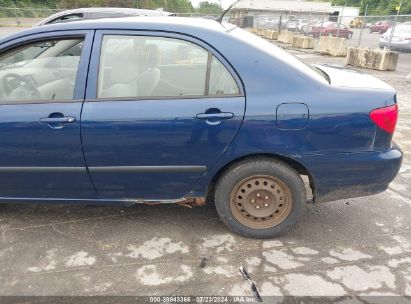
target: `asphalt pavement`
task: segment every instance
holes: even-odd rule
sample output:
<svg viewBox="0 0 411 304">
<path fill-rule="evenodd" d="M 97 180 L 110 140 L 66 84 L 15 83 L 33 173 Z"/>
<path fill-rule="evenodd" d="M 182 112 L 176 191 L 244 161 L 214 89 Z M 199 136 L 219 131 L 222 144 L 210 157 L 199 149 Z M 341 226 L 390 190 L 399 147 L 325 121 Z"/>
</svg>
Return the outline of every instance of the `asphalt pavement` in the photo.
<svg viewBox="0 0 411 304">
<path fill-rule="evenodd" d="M 128 207 L 103 206 L 29 205 L 9 204 L 0 206 L 0 295 L 212 295 L 238 295 L 253 296 L 249 283 L 243 279 L 238 266 L 244 265 L 262 296 L 332 296 L 336 302 L 347 301 L 340 296 L 358 296 L 359 300 L 374 303 L 385 303 L 387 299 L 380 296 L 401 295 L 411 297 L 411 85 L 405 78 L 411 71 L 411 54 L 401 54 L 397 72 L 384 72 L 361 70 L 384 80 L 398 90 L 400 113 L 395 139 L 404 151 L 404 161 L 399 175 L 384 193 L 368 197 L 344 200 L 315 205 L 307 204 L 299 223 L 287 234 L 272 240 L 257 240 L 244 238 L 231 233 L 219 219 L 213 206 L 197 207 L 190 209 L 174 205 L 154 206 L 137 205 Z M 344 59 L 322 56 L 314 53 L 288 50 L 307 63 L 324 63 L 344 65 Z M 393 298 L 400 303 L 408 303 L 410 298 Z M 0 28 L 0 35 L 10 29 Z"/>
</svg>

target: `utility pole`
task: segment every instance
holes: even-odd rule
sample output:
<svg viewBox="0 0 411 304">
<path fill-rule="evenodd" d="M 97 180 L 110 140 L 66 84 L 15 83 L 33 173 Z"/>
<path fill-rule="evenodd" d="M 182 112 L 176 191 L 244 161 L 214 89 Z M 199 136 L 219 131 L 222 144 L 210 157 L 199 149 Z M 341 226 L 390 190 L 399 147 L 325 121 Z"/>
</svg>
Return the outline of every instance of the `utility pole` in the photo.
<svg viewBox="0 0 411 304">
<path fill-rule="evenodd" d="M 394 24 L 392 28 L 391 27 L 391 31 L 389 41 L 389 45 L 388 49 L 391 50 L 392 39 L 393 37 L 396 26 L 397 21 L 398 17 L 402 4 L 403 0 L 401 0 L 400 3 L 400 4 L 397 8 L 396 6 L 397 12 L 396 16 L 395 14 Z"/>
<path fill-rule="evenodd" d="M 20 25 L 20 20 L 19 22 L 17 11 L 16 2 L 13 2 L 14 10 L 11 11 L 14 13 L 14 14 L 16 21 L 17 26 Z"/>
<path fill-rule="evenodd" d="M 341 12 L 341 14 L 338 19 L 338 28 L 336 36 L 338 39 L 340 30 L 340 25 L 342 20 L 343 14 L 344 16 L 344 11 L 347 5 L 347 1 L 346 1 L 344 6 Z"/>
<path fill-rule="evenodd" d="M 360 47 L 361 42 L 362 38 L 363 30 L 366 23 L 367 12 L 368 8 L 368 3 L 367 1 L 364 14 L 363 21 L 361 25 L 361 28 L 359 37 L 357 45 L 357 48 Z"/>
</svg>

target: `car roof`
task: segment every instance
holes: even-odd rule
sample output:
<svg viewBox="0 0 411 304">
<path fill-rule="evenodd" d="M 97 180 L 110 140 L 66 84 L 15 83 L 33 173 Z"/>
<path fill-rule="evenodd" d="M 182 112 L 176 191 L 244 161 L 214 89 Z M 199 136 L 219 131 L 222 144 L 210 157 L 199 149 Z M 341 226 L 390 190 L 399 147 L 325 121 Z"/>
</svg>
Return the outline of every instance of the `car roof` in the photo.
<svg viewBox="0 0 411 304">
<path fill-rule="evenodd" d="M 170 16 L 175 14 L 158 9 L 156 10 L 142 9 L 128 8 L 106 7 L 89 7 L 87 8 L 80 8 L 68 10 L 61 11 L 49 16 L 41 21 L 38 25 L 42 25 L 46 24 L 54 19 L 66 16 L 78 14 L 101 13 L 113 14 L 114 13 L 119 13 L 132 16 L 133 15 L 140 16 L 144 15 L 149 16 Z"/>
<path fill-rule="evenodd" d="M 83 20 L 64 23 L 50 24 L 39 27 L 34 27 L 0 39 L 0 44 L 19 37 L 31 35 L 39 33 L 68 30 L 111 30 L 147 30 L 172 32 L 190 34 L 195 36 L 198 34 L 215 33 L 219 32 L 222 33 L 229 31 L 237 26 L 231 24 L 218 22 L 214 20 L 188 17 L 174 17 L 170 18 L 158 17 L 148 17 L 144 16 L 141 17 L 107 18 L 101 19 Z"/>
<path fill-rule="evenodd" d="M 127 13 L 127 12 L 131 13 L 135 12 L 135 13 L 147 11 L 148 12 L 154 12 L 152 11 L 159 12 L 163 12 L 160 10 L 155 10 L 141 9 L 131 8 L 111 7 L 87 7 L 83 8 L 78 8 L 69 10 L 65 10 L 59 13 L 74 13 L 95 12 L 123 12 Z"/>
</svg>

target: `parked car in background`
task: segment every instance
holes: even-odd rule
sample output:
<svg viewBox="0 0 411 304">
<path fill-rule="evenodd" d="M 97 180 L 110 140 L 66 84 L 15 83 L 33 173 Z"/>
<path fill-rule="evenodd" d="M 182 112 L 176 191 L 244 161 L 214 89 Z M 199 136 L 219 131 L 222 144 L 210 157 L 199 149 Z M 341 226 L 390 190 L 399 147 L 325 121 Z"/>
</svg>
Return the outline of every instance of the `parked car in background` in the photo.
<svg viewBox="0 0 411 304">
<path fill-rule="evenodd" d="M 309 31 L 309 35 L 311 35 L 318 38 L 318 37 L 322 36 L 337 37 L 351 39 L 354 32 L 351 30 L 345 25 L 341 23 L 333 22 L 322 22 L 312 27 L 310 33 Z"/>
<path fill-rule="evenodd" d="M 255 25 L 260 28 L 271 29 L 279 30 L 278 29 L 280 20 L 277 18 L 272 18 L 264 17 L 258 16 L 260 17 L 255 17 L 254 22 Z"/>
<path fill-rule="evenodd" d="M 411 51 L 411 24 L 407 25 L 404 23 L 395 27 L 392 36 L 391 49 L 403 51 Z M 381 35 L 379 43 L 380 48 L 384 48 L 389 47 L 389 40 L 391 36 L 392 30 L 393 28 L 389 28 L 387 32 Z"/>
<path fill-rule="evenodd" d="M 310 20 L 304 19 L 300 19 L 299 21 L 298 19 L 297 26 L 298 31 L 302 32 L 304 27 L 307 26 L 307 25 L 309 21 Z"/>
<path fill-rule="evenodd" d="M 135 17 L 64 23 L 32 28 L 0 39 L 0 135 L 2 147 L 0 151 L 0 202 L 63 202 L 97 204 L 175 203 L 200 205 L 208 201 L 214 203 L 221 220 L 235 232 L 249 237 L 270 238 L 286 231 L 298 220 L 309 193 L 316 203 L 380 193 L 385 190 L 398 172 L 402 161 L 402 152 L 392 141 L 398 114 L 396 91 L 378 78 L 352 71 L 320 65 L 307 65 L 275 45 L 233 25 L 205 19 L 189 18 Z M 311 190 L 307 191 L 301 175 L 307 176 Z"/>
<path fill-rule="evenodd" d="M 377 32 L 381 34 L 385 33 L 388 29 L 392 26 L 393 22 L 389 20 L 385 20 L 383 21 L 379 21 L 372 24 L 369 29 L 370 33 Z"/>
<path fill-rule="evenodd" d="M 282 20 L 281 26 L 282 24 L 282 29 L 285 29 L 291 31 L 298 31 L 298 21 L 296 20 Z"/>
<path fill-rule="evenodd" d="M 130 8 L 95 7 L 91 8 L 81 8 L 70 10 L 66 10 L 52 15 L 43 20 L 36 25 L 38 26 L 55 23 L 69 22 L 71 21 L 92 19 L 111 18 L 123 17 L 140 16 L 175 16 L 175 13 L 166 12 L 161 9 L 157 10 L 136 9 Z"/>
<path fill-rule="evenodd" d="M 309 20 L 307 23 L 302 25 L 300 30 L 304 35 L 308 35 L 312 30 L 312 27 L 317 25 L 322 21 L 316 20 Z"/>
</svg>

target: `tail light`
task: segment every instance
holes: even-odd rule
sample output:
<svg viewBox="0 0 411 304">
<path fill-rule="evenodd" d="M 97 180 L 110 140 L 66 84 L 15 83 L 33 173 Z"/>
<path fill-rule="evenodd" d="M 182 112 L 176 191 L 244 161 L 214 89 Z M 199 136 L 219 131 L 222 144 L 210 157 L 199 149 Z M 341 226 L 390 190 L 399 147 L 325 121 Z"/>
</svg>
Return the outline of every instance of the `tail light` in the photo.
<svg viewBox="0 0 411 304">
<path fill-rule="evenodd" d="M 390 106 L 376 109 L 370 112 L 370 115 L 369 113 L 371 119 L 378 127 L 382 129 L 388 133 L 393 134 L 395 129 L 398 117 L 398 108 L 397 104 Z"/>
</svg>

